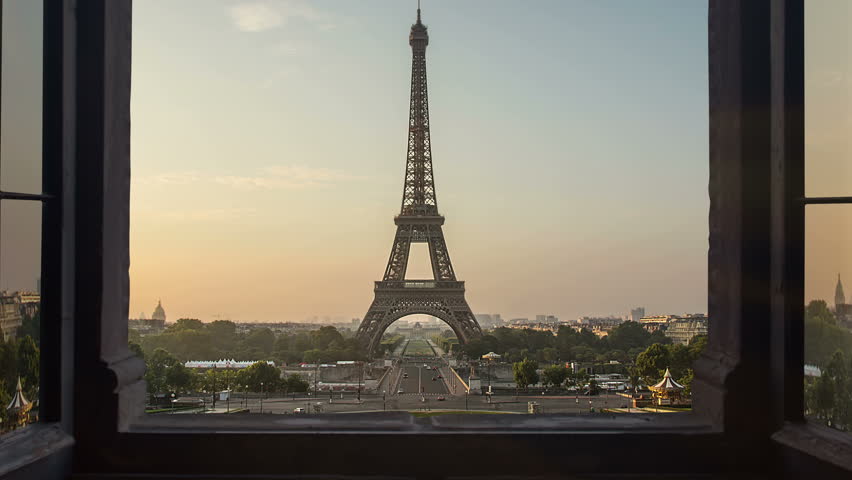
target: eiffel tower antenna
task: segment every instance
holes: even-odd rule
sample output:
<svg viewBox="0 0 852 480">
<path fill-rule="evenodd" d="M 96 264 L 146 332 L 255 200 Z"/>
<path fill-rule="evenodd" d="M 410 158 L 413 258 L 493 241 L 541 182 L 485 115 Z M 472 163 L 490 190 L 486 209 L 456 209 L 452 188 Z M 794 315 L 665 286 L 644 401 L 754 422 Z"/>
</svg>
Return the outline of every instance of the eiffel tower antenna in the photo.
<svg viewBox="0 0 852 480">
<path fill-rule="evenodd" d="M 395 321 L 402 317 L 413 314 L 431 315 L 440 319 L 451 327 L 462 344 L 481 336 L 481 330 L 465 298 L 464 282 L 457 280 L 448 252 L 442 229 L 444 218 L 438 211 L 432 164 L 425 52 L 429 42 L 428 28 L 421 23 L 418 0 L 417 23 L 412 25 L 409 40 L 412 51 L 412 65 L 407 157 L 401 208 L 395 219 L 397 230 L 383 279 L 374 283 L 375 298 L 359 328 L 358 337 L 371 353 L 378 345 L 385 330 Z M 433 278 L 421 280 L 405 280 L 411 243 L 428 243 Z"/>
</svg>

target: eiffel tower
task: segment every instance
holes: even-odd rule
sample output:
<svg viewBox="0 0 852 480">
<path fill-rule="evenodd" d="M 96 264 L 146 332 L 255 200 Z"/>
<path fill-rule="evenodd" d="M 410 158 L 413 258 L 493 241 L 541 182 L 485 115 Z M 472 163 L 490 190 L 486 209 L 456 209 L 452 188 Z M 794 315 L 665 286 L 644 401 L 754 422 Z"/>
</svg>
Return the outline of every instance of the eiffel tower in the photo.
<svg viewBox="0 0 852 480">
<path fill-rule="evenodd" d="M 481 335 L 481 330 L 464 296 L 464 282 L 457 280 L 451 263 L 442 229 L 444 217 L 438 213 L 432 166 L 425 53 L 429 38 L 427 28 L 421 21 L 421 12 L 418 4 L 416 23 L 412 25 L 409 40 L 413 55 L 411 81 L 410 109 L 407 157 L 401 212 L 395 218 L 397 230 L 383 280 L 375 282 L 375 297 L 359 328 L 358 337 L 371 353 L 378 346 L 387 327 L 401 317 L 413 314 L 432 315 L 442 320 L 452 328 L 461 343 L 465 343 Z M 405 280 L 411 243 L 428 243 L 433 278 L 424 280 Z"/>
</svg>

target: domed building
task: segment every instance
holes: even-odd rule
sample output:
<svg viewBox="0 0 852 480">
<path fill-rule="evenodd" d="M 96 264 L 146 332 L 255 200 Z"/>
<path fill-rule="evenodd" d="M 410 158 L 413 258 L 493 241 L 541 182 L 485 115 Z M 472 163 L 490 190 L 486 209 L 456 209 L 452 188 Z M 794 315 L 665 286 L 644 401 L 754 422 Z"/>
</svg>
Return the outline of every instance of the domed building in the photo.
<svg viewBox="0 0 852 480">
<path fill-rule="evenodd" d="M 158 304 L 151 316 L 152 321 L 153 320 L 159 320 L 165 322 L 166 320 L 166 315 L 160 300 L 158 300 Z"/>
</svg>

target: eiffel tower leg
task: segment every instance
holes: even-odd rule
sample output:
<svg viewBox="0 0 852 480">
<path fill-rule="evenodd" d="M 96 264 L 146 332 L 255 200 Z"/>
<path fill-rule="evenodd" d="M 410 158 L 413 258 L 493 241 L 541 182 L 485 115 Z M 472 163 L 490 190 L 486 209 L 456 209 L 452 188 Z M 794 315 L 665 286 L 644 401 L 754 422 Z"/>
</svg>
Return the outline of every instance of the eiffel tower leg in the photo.
<svg viewBox="0 0 852 480">
<path fill-rule="evenodd" d="M 404 280 L 406 272 L 410 250 L 410 245 L 414 227 L 413 225 L 399 225 L 397 231 L 384 277 L 385 280 Z"/>
<path fill-rule="evenodd" d="M 378 297 L 372 303 L 360 325 L 358 330 L 357 337 L 370 355 L 372 354 L 381 342 L 381 338 L 383 333 L 382 325 L 387 314 L 387 308 L 383 308 L 378 304 L 382 303 Z"/>
<path fill-rule="evenodd" d="M 440 225 L 428 225 L 428 240 L 430 251 L 430 255 L 432 262 L 433 273 L 435 280 L 445 280 L 456 281 L 455 274 L 450 259 L 443 233 Z"/>
</svg>

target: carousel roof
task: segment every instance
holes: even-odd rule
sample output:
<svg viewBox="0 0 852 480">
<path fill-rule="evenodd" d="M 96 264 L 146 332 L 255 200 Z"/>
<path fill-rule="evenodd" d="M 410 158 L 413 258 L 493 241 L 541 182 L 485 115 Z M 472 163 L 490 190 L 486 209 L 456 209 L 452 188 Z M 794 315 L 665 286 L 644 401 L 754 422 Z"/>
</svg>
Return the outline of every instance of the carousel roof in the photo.
<svg viewBox="0 0 852 480">
<path fill-rule="evenodd" d="M 16 411 L 24 410 L 30 408 L 31 404 L 24 396 L 22 392 L 22 388 L 20 380 L 20 376 L 17 383 L 16 392 L 12 400 L 8 406 L 7 405 L 7 410 Z"/>
<path fill-rule="evenodd" d="M 685 387 L 674 381 L 670 372 L 668 368 L 667 368 L 662 381 L 650 387 L 649 388 L 653 391 L 672 391 L 683 390 Z"/>
</svg>

